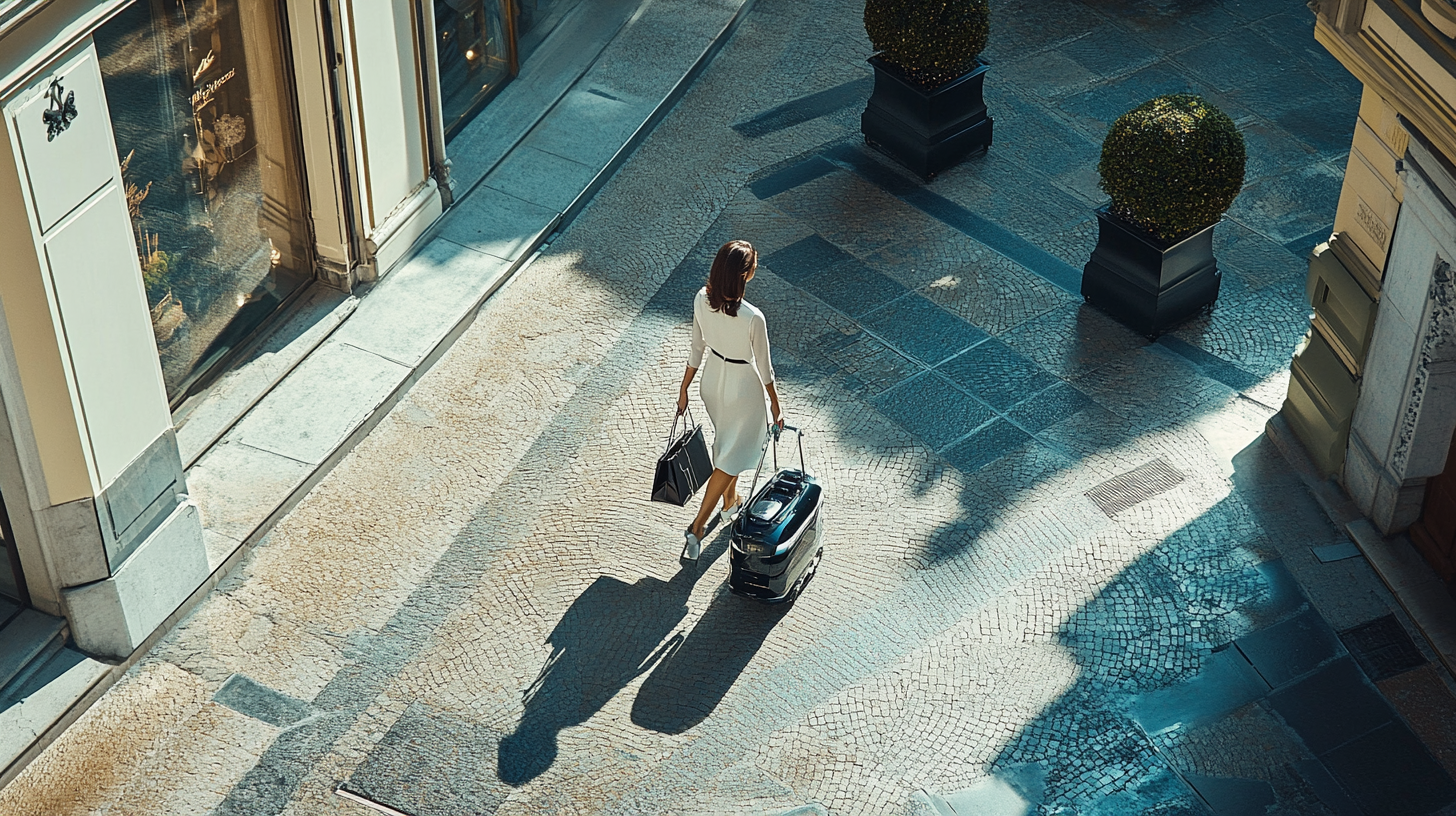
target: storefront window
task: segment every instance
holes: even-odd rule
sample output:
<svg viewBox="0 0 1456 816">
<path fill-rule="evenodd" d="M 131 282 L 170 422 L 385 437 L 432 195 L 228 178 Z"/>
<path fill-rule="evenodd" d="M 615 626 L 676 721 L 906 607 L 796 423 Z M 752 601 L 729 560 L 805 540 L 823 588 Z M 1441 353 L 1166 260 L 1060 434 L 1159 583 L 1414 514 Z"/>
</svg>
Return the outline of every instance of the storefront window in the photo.
<svg viewBox="0 0 1456 816">
<path fill-rule="evenodd" d="M 509 46 L 500 0 L 434 0 L 443 119 L 447 136 L 453 136 L 511 77 Z"/>
<path fill-rule="evenodd" d="M 285 59 L 286 47 L 276 3 L 263 0 L 138 0 L 94 34 L 168 397 L 175 403 L 249 337 L 311 278 L 297 152 L 297 136 Z"/>
</svg>

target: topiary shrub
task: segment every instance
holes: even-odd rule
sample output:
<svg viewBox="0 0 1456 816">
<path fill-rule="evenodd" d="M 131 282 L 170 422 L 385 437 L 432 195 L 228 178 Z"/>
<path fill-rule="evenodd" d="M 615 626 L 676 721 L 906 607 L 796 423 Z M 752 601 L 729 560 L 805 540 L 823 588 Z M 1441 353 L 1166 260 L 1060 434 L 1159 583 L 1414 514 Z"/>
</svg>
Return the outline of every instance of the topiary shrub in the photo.
<svg viewBox="0 0 1456 816">
<path fill-rule="evenodd" d="M 1105 138 L 1098 168 L 1102 188 L 1111 198 L 1110 212 L 1163 240 L 1176 241 L 1217 222 L 1243 187 L 1246 153 L 1243 137 L 1227 114 L 1195 94 L 1177 94 L 1154 98 L 1117 118 Z"/>
<path fill-rule="evenodd" d="M 976 65 L 978 56 L 985 48 L 989 32 L 989 0 L 866 0 L 864 19 L 865 29 L 876 52 L 884 60 L 898 67 L 913 80 L 924 87 L 933 88 L 965 74 Z"/>
</svg>

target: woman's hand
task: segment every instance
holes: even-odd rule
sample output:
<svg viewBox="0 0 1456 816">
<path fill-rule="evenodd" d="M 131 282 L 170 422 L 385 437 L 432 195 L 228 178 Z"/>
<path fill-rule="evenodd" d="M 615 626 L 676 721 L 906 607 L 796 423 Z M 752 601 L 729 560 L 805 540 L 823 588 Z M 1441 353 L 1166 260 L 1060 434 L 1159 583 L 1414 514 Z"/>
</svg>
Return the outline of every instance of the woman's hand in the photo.
<svg viewBox="0 0 1456 816">
<path fill-rule="evenodd" d="M 785 422 L 774 383 L 770 382 L 765 384 L 765 388 L 769 398 L 772 422 L 776 430 L 781 429 Z"/>
<path fill-rule="evenodd" d="M 677 414 L 680 415 L 687 410 L 688 404 L 688 392 L 689 386 L 696 373 L 697 369 L 692 366 L 686 366 L 684 374 L 680 386 L 680 391 L 677 406 Z"/>
</svg>

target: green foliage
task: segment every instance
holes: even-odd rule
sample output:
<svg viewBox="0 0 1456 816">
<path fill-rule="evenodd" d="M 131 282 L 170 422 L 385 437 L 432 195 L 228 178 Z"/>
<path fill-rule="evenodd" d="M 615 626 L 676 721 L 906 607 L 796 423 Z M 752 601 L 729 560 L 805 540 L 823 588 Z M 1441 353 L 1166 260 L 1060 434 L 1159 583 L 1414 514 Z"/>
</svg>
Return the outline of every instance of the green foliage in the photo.
<svg viewBox="0 0 1456 816">
<path fill-rule="evenodd" d="M 864 19 L 865 29 L 879 57 L 899 68 L 921 85 L 932 88 L 956 78 L 973 68 L 986 45 L 989 32 L 989 0 L 866 0 Z"/>
<path fill-rule="evenodd" d="M 153 252 L 150 257 L 146 259 L 143 269 L 143 281 L 149 293 L 167 285 L 167 277 L 170 259 L 166 252 L 158 250 Z"/>
<path fill-rule="evenodd" d="M 1198 95 L 1178 94 L 1153 98 L 1116 119 L 1105 138 L 1098 167 L 1102 188 L 1112 198 L 1110 212 L 1162 239 L 1174 242 L 1217 222 L 1241 190 L 1244 181 L 1246 153 L 1242 135 L 1228 116 Z"/>
</svg>

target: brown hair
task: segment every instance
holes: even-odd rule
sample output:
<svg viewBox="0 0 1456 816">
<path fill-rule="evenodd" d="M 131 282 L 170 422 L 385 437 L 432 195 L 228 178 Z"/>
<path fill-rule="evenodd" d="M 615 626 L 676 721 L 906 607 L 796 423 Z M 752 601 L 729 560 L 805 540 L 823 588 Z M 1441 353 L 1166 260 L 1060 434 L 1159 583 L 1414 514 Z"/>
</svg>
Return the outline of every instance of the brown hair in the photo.
<svg viewBox="0 0 1456 816">
<path fill-rule="evenodd" d="M 746 279 L 757 263 L 757 252 L 750 242 L 742 240 L 733 240 L 721 246 L 711 266 L 707 289 L 709 302 L 712 309 L 735 317 L 744 292 Z"/>
</svg>

